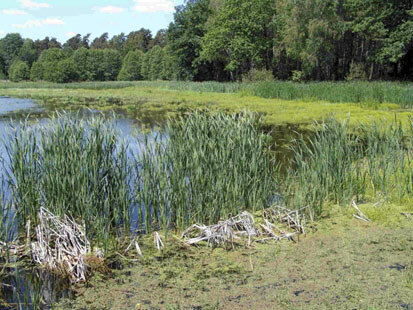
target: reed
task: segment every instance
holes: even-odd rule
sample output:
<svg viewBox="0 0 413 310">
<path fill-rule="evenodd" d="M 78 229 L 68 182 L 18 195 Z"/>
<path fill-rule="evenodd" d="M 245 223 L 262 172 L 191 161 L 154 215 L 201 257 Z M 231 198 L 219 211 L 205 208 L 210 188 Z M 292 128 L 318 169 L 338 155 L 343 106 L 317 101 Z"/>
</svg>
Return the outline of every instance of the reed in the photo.
<svg viewBox="0 0 413 310">
<path fill-rule="evenodd" d="M 158 135 L 155 139 L 145 136 L 142 140 L 142 151 L 136 158 L 137 175 L 138 177 L 136 195 L 139 205 L 143 207 L 140 214 L 141 224 L 148 231 L 161 228 L 165 230 L 170 227 L 182 229 L 194 223 L 210 224 L 227 217 L 238 214 L 243 210 L 257 210 L 265 207 L 276 190 L 274 168 L 267 146 L 269 137 L 260 131 L 261 120 L 252 114 L 228 115 L 223 113 L 211 114 L 207 112 L 197 112 L 176 121 L 170 121 L 166 124 L 165 133 Z"/>
<path fill-rule="evenodd" d="M 128 227 L 130 199 L 129 192 L 129 169 L 127 161 L 126 145 L 119 140 L 113 125 L 107 124 L 100 116 L 85 120 L 67 115 L 51 118 L 46 124 L 31 125 L 26 122 L 14 127 L 9 134 L 6 147 L 10 163 L 8 179 L 12 194 L 12 199 L 21 227 L 29 220 L 35 225 L 38 221 L 37 217 L 41 205 L 57 215 L 69 214 L 85 224 L 88 236 L 99 243 L 106 243 L 113 232 L 113 228 Z"/>
<path fill-rule="evenodd" d="M 413 108 L 413 85 L 409 83 L 383 82 L 318 82 L 298 83 L 277 81 L 275 82 L 267 82 L 257 83 L 249 86 L 250 91 L 256 96 L 266 98 L 275 98 L 289 100 L 316 101 L 326 101 L 332 103 L 357 103 L 363 106 L 377 108 L 380 104 L 387 103 L 399 104 L 402 108 Z"/>
<path fill-rule="evenodd" d="M 409 119 L 409 127 L 404 127 L 396 121 L 391 125 L 378 122 L 368 125 L 360 124 L 354 127 L 350 127 L 348 122 L 339 122 L 333 119 L 325 123 L 315 125 L 316 130 L 313 136 L 308 139 L 302 137 L 293 142 L 292 149 L 294 155 L 293 165 L 289 169 L 286 178 L 281 182 L 284 196 L 290 206 L 310 205 L 317 215 L 322 214 L 325 204 L 332 203 L 347 205 L 351 200 L 376 202 L 380 200 L 396 202 L 404 202 L 409 200 L 413 191 L 413 120 Z"/>
<path fill-rule="evenodd" d="M 40 206 L 45 207 L 57 215 L 69 214 L 85 224 L 89 239 L 108 248 L 110 239 L 130 231 L 132 218 L 138 222 L 133 227 L 145 232 L 162 229 L 166 232 L 170 229 L 182 230 L 195 223 L 212 224 L 246 210 L 253 212 L 267 207 L 274 201 L 286 203 L 290 209 L 310 206 L 316 216 L 322 215 L 326 205 L 331 203 L 345 205 L 352 201 L 378 201 L 405 202 L 410 200 L 413 192 L 413 120 L 402 124 L 396 121 L 392 124 L 378 122 L 371 124 L 350 125 L 349 120 L 341 122 L 334 119 L 314 125 L 315 130 L 313 136 L 296 139 L 291 143 L 292 163 L 288 168 L 277 166 L 270 145 L 271 137 L 262 131 L 262 121 L 257 115 L 246 113 L 229 115 L 221 112 L 202 111 L 193 113 L 181 118 L 167 121 L 161 132 L 145 134 L 137 138 L 139 147 L 131 149 L 119 139 L 113 126 L 100 117 L 85 120 L 65 115 L 36 126 L 22 123 L 10 132 L 6 146 L 10 164 L 8 179 L 12 194 L 12 208 L 4 208 L 16 216 L 21 229 L 28 220 L 35 225 Z M 1 219 L 4 227 L 5 218 L 11 216 L 3 212 Z"/>
<path fill-rule="evenodd" d="M 8 242 L 14 238 L 15 231 L 14 226 L 15 228 L 14 213 L 10 204 L 5 197 L 6 181 L 5 183 L 4 177 L 0 174 L 0 242 Z M 1 162 L 1 156 L 0 159 Z"/>
</svg>

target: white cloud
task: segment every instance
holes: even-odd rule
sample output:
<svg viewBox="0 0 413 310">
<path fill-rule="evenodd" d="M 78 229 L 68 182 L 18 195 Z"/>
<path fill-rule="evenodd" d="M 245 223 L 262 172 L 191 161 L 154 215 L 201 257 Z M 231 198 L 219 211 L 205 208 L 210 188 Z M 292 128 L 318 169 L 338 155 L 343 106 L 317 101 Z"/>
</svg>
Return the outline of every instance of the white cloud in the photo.
<svg viewBox="0 0 413 310">
<path fill-rule="evenodd" d="M 47 19 L 43 19 L 42 22 L 43 25 L 64 25 L 64 24 L 63 20 L 56 18 L 45 18 Z"/>
<path fill-rule="evenodd" d="M 0 31 L 0 36 L 3 36 L 7 33 L 5 31 L 1 30 Z"/>
<path fill-rule="evenodd" d="M 67 32 L 66 35 L 66 37 L 71 38 L 77 35 L 76 34 L 75 32 Z"/>
<path fill-rule="evenodd" d="M 165 12 L 169 13 L 174 11 L 174 6 L 172 1 L 170 0 L 135 0 L 133 1 L 137 4 L 132 8 L 136 11 L 139 12 L 149 13 L 158 12 Z"/>
<path fill-rule="evenodd" d="M 64 25 L 64 23 L 61 19 L 55 18 L 45 18 L 47 19 L 37 20 L 30 20 L 26 22 L 23 24 L 13 24 L 12 26 L 16 28 L 22 28 L 20 29 L 37 27 L 52 25 Z"/>
<path fill-rule="evenodd" d="M 97 8 L 98 11 L 102 13 L 108 13 L 110 14 L 121 13 L 125 11 L 125 9 L 121 7 L 111 6 L 104 6 L 106 7 L 101 7 Z"/>
<path fill-rule="evenodd" d="M 50 6 L 50 4 L 46 3 L 39 3 L 32 0 L 18 0 L 18 1 L 21 5 L 23 8 L 34 9 L 45 8 L 49 8 Z"/>
<path fill-rule="evenodd" d="M 21 10 L 13 9 L 6 9 L 2 10 L 2 13 L 6 15 L 26 15 L 27 13 Z"/>
</svg>

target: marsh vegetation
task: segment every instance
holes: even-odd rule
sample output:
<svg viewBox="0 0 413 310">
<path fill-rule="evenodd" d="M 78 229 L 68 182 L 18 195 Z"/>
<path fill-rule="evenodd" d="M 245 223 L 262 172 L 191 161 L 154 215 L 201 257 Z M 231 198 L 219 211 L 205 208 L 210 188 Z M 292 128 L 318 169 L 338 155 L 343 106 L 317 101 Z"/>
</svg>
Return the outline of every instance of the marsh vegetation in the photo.
<svg viewBox="0 0 413 310">
<path fill-rule="evenodd" d="M 95 262 L 95 273 L 107 273 L 107 266 L 117 266 L 123 259 L 143 259 L 124 252 L 133 236 L 141 236 L 141 245 L 146 257 L 156 255 L 147 239 L 151 232 L 160 231 L 168 248 L 176 246 L 174 237 L 194 223 L 212 224 L 247 210 L 259 217 L 262 211 L 273 204 L 285 204 L 290 210 L 306 207 L 307 217 L 315 221 L 310 227 L 316 227 L 319 221 L 330 217 L 332 206 L 337 205 L 343 214 L 348 214 L 349 203 L 356 202 L 368 217 L 380 223 L 396 223 L 404 218 L 402 214 L 411 214 L 413 123 L 408 107 L 409 84 L 376 83 L 332 84 L 295 84 L 287 82 L 236 84 L 166 82 L 109 82 L 99 84 L 90 83 L 70 84 L 0 84 L 0 94 L 36 98 L 46 109 L 67 108 L 75 111 L 81 107 L 114 110 L 132 116 L 146 110 L 148 119 L 161 121 L 155 130 L 143 130 L 125 139 L 120 136 L 113 121 L 102 116 L 82 117 L 75 113 L 55 114 L 52 118 L 34 125 L 27 121 L 9 128 L 6 143 L 4 170 L 2 240 L 19 237 L 23 241 L 27 223 L 36 227 L 40 207 L 44 207 L 59 216 L 68 215 L 83 225 L 94 249 L 99 249 L 105 253 L 104 263 Z M 398 93 L 400 97 L 379 97 L 379 90 Z M 354 88 L 360 91 L 359 103 L 346 103 L 347 99 L 354 102 Z M 324 102 L 320 100 L 340 95 L 339 99 Z"/>
<path fill-rule="evenodd" d="M 11 190 L 8 199 L 2 199 L 2 241 L 23 236 L 28 225 L 37 225 L 40 207 L 44 207 L 59 216 L 68 215 L 85 225 L 87 235 L 93 247 L 102 249 L 109 257 L 122 249 L 128 236 L 162 230 L 164 236 L 176 234 L 195 223 L 211 224 L 243 211 L 259 212 L 275 203 L 281 203 L 293 209 L 309 206 L 309 216 L 314 220 L 321 218 L 331 205 L 337 204 L 345 208 L 353 201 L 360 203 L 398 204 L 409 203 L 413 186 L 412 149 L 413 119 L 403 124 L 399 122 L 351 126 L 349 122 L 332 119 L 322 123 L 315 123 L 312 136 L 301 136 L 290 142 L 291 156 L 287 170 L 275 162 L 276 144 L 269 133 L 265 133 L 262 121 L 257 115 L 246 113 L 229 115 L 207 111 L 193 113 L 181 118 L 169 120 L 159 131 L 135 136 L 137 147 L 131 148 L 118 136 L 114 125 L 100 117 L 82 119 L 68 114 L 58 115 L 44 123 L 34 126 L 23 122 L 17 127 L 11 127 L 6 140 L 6 183 L 2 190 Z M 12 230 L 19 233 L 10 237 Z"/>
</svg>

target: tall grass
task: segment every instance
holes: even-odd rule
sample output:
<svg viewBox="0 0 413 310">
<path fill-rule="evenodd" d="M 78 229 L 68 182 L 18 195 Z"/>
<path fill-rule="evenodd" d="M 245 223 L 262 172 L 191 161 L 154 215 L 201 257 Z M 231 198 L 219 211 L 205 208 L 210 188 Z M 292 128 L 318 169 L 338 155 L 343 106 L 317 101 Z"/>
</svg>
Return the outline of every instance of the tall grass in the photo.
<svg viewBox="0 0 413 310">
<path fill-rule="evenodd" d="M 400 105 L 403 108 L 413 108 L 413 84 L 409 83 L 383 82 L 321 82 L 297 83 L 276 81 L 278 82 L 265 82 L 253 84 L 249 88 L 252 94 L 259 97 L 268 98 L 276 98 L 290 100 L 318 101 L 320 100 L 335 103 L 358 103 L 367 106 L 375 107 L 383 103 L 392 103 Z"/>
<path fill-rule="evenodd" d="M 107 82 L 84 82 L 61 84 L 46 82 L 23 82 L 25 83 L 0 82 L 0 89 L 16 88 L 19 89 L 91 89 L 95 90 L 104 89 L 119 89 L 131 87 L 159 88 L 183 91 L 206 92 L 233 93 L 245 88 L 247 84 L 245 83 L 224 83 L 209 81 L 211 82 L 199 82 L 177 81 L 109 81 Z"/>
<path fill-rule="evenodd" d="M 348 204 L 351 200 L 366 201 L 372 201 L 383 200 L 401 202 L 409 200 L 413 192 L 413 119 L 409 120 L 409 127 L 405 128 L 399 123 L 395 122 L 391 126 L 381 123 L 377 123 L 368 126 L 361 124 L 355 127 L 350 127 L 348 122 L 339 122 L 334 119 L 322 124 L 317 124 L 314 136 L 309 139 L 302 138 L 295 141 L 292 147 L 294 158 L 293 164 L 282 186 L 288 205 L 297 207 L 310 205 L 317 215 L 321 214 L 326 203 Z"/>
<path fill-rule="evenodd" d="M 246 209 L 253 210 L 265 207 L 276 190 L 274 168 L 267 146 L 270 137 L 260 131 L 261 119 L 248 113 L 230 116 L 220 113 L 212 115 L 207 112 L 198 112 L 181 119 L 168 121 L 162 133 L 153 138 L 153 134 L 144 135 L 140 142 L 140 149 L 133 149 L 135 170 L 131 171 L 130 149 L 119 140 L 113 127 L 100 118 L 84 120 L 66 115 L 35 126 L 23 123 L 13 128 L 8 137 L 6 147 L 10 164 L 8 177 L 12 194 L 12 199 L 21 229 L 30 218 L 32 224 L 36 224 L 39 209 L 42 205 L 57 215 L 69 214 L 85 224 L 88 235 L 93 242 L 106 245 L 111 236 L 128 231 L 132 213 L 139 212 L 138 225 L 148 231 L 156 229 L 183 229 L 194 222 L 212 223 Z M 135 194 L 133 200 L 131 193 L 132 188 Z"/>
<path fill-rule="evenodd" d="M 130 200 L 128 183 L 130 178 L 127 160 L 126 145 L 119 140 L 113 126 L 105 124 L 103 119 L 98 117 L 86 120 L 64 115 L 59 118 L 53 118 L 46 124 L 31 126 L 24 122 L 9 133 L 8 142 L 6 146 L 10 162 L 9 172 L 9 180 L 14 204 L 20 223 L 24 225 L 29 218 L 33 223 L 37 223 L 37 216 L 40 206 L 44 206 L 57 215 L 69 214 L 85 223 L 88 234 L 90 238 L 99 242 L 107 242 L 114 228 L 129 225 L 129 212 Z"/>
<path fill-rule="evenodd" d="M 263 132 L 261 119 L 250 113 L 229 115 L 222 113 L 196 112 L 182 118 L 168 121 L 160 134 L 141 135 L 138 149 L 133 149 L 133 157 L 129 156 L 131 150 L 119 139 L 113 126 L 98 118 L 84 120 L 65 115 L 34 127 L 23 123 L 9 134 L 7 148 L 10 164 L 8 177 L 12 194 L 13 209 L 22 228 L 29 218 L 35 224 L 40 206 L 45 206 L 57 215 L 69 214 L 85 223 L 90 239 L 106 246 L 110 237 L 129 231 L 132 214 L 138 213 L 138 226 L 143 231 L 176 229 L 181 230 L 194 223 L 210 224 L 245 210 L 253 211 L 267 207 L 279 193 L 290 208 L 310 206 L 316 215 L 321 215 L 327 203 L 348 204 L 351 200 L 370 201 L 384 200 L 398 202 L 409 201 L 413 193 L 413 120 L 409 119 L 408 126 L 395 122 L 390 126 L 383 123 L 352 125 L 332 119 L 324 123 L 316 124 L 314 134 L 308 138 L 302 137 L 292 142 L 293 161 L 286 173 L 281 173 L 273 159 L 275 155 L 270 148 L 270 136 Z"/>
<path fill-rule="evenodd" d="M 177 121 L 169 121 L 166 126 L 167 136 L 160 136 L 154 141 L 147 137 L 142 140 L 143 152 L 137 156 L 137 203 L 143 207 L 140 218 L 147 230 L 172 227 L 182 229 L 193 223 L 214 223 L 223 218 L 237 214 L 243 210 L 254 210 L 264 208 L 276 190 L 273 165 L 267 152 L 267 144 L 269 137 L 260 131 L 260 120 L 253 115 L 245 114 L 231 116 L 220 113 L 212 115 L 198 112 Z"/>
</svg>

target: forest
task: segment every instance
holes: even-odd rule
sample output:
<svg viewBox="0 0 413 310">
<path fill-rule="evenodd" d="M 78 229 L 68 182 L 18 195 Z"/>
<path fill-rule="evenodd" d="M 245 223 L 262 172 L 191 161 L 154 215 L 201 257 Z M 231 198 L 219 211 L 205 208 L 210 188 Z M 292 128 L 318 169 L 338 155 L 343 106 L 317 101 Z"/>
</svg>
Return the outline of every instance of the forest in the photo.
<svg viewBox="0 0 413 310">
<path fill-rule="evenodd" d="M 178 80 L 191 81 L 257 81 L 277 79 L 299 81 L 380 80 L 413 80 L 413 0 L 187 0 L 184 4 L 175 8 L 174 19 L 167 29 L 159 30 L 155 35 L 145 28 L 127 34 L 123 33 L 110 37 L 107 32 L 92 40 L 90 34 L 83 35 L 79 34 L 62 43 L 56 39 L 47 37 L 41 40 L 24 39 L 17 33 L 10 33 L 0 40 L 0 78 L 18 82 L 23 80 L 59 82 L 92 81 Z"/>
</svg>

